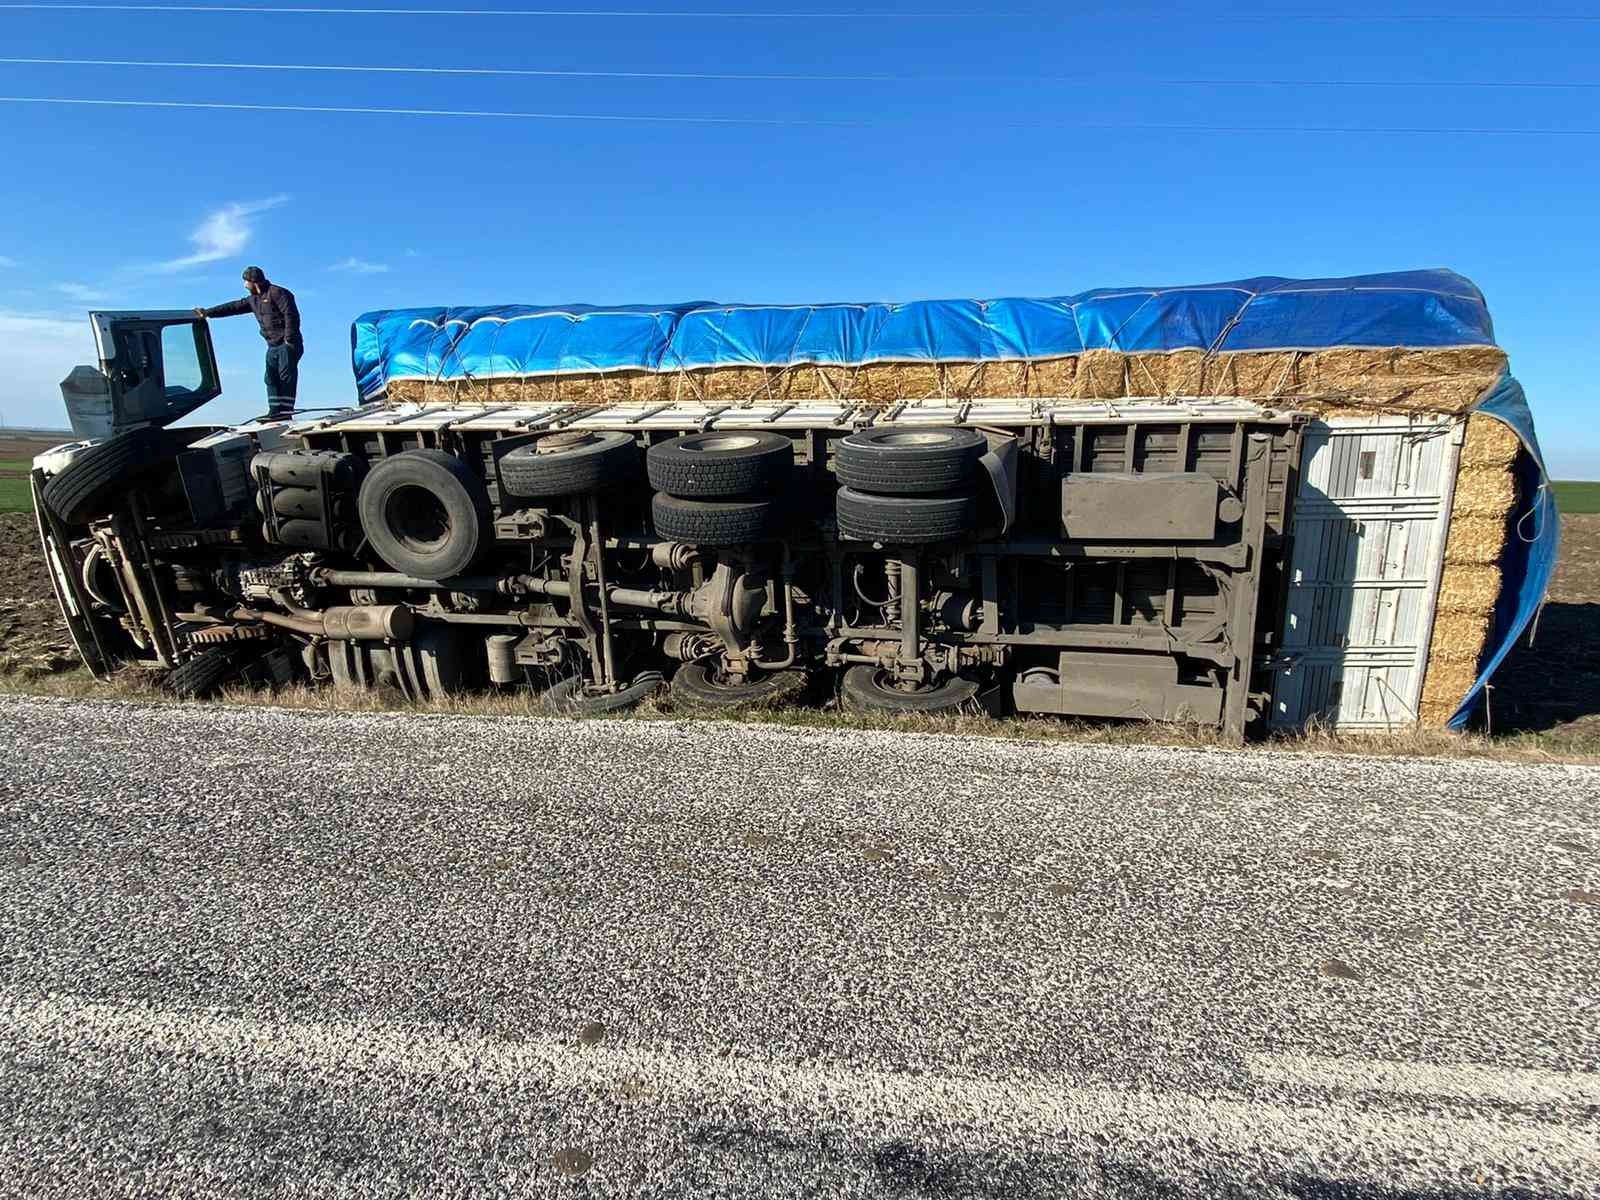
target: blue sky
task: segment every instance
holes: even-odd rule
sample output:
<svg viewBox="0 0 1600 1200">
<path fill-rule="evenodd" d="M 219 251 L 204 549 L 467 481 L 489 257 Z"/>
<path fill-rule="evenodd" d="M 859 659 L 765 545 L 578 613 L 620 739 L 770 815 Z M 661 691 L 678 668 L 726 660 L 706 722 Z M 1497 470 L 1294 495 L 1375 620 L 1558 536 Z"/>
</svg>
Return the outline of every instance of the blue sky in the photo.
<svg viewBox="0 0 1600 1200">
<path fill-rule="evenodd" d="M 0 95 L 855 123 L 843 125 L 608 122 L 0 104 L 0 347 L 0 415 L 8 424 L 63 424 L 56 381 L 92 354 L 89 308 L 191 307 L 240 295 L 239 269 L 255 262 L 298 293 L 308 340 L 301 405 L 349 401 L 348 324 L 362 310 L 416 304 L 647 302 L 702 298 L 763 302 L 1057 294 L 1098 286 L 1197 283 L 1261 274 L 1332 275 L 1448 265 L 1483 288 L 1558 476 L 1600 478 L 1592 357 L 1600 340 L 1600 242 L 1594 220 L 1600 156 L 1600 122 L 1600 20 L 1461 19 L 1514 8 L 1441 5 L 1322 7 L 1012 3 L 1004 6 L 788 0 L 634 0 L 610 6 L 679 12 L 658 18 L 0 10 L 0 56 L 36 58 L 734 74 L 893 75 L 893 80 L 767 80 L 430 75 L 0 64 Z M 261 344 L 248 317 L 216 325 L 226 393 L 205 415 L 235 419 L 262 409 Z M 1563 135 L 1304 131 L 1306 127 L 1569 130 Z M 1277 133 L 1161 129 L 1157 125 L 1290 128 Z M 1529 10 L 1547 16 L 1600 17 L 1577 6 Z M 474 0 L 462 7 L 514 7 L 518 0 Z M 752 15 L 682 16 L 687 7 Z M 1590 86 L 1484 87 L 1512 81 Z"/>
</svg>

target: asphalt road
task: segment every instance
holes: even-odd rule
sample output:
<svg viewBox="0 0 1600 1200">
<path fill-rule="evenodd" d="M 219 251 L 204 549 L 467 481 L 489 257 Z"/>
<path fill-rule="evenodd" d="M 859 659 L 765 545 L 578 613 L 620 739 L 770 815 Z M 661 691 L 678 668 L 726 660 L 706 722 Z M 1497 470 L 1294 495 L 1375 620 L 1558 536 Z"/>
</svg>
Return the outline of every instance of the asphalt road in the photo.
<svg viewBox="0 0 1600 1200">
<path fill-rule="evenodd" d="M 1600 1163 L 1600 770 L 1059 745 L 666 722 L 586 723 L 89 704 L 0 697 L 0 1195 L 1158 1196 L 1211 1194 L 1352 1197 L 1596 1194 Z"/>
</svg>

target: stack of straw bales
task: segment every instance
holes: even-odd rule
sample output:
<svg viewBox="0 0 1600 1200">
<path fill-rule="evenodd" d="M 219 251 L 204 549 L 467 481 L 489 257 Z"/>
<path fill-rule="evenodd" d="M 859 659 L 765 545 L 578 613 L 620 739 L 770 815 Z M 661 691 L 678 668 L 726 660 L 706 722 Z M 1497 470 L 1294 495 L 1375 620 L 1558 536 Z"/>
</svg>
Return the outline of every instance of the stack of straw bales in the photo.
<svg viewBox="0 0 1600 1200">
<path fill-rule="evenodd" d="M 699 402 L 733 405 L 825 401 L 867 404 L 1000 398 L 1094 400 L 1239 397 L 1267 401 L 1309 397 L 1370 411 L 1463 413 L 1501 373 L 1506 357 L 1498 348 L 1485 346 L 1419 350 L 1399 348 L 1207 353 L 1195 350 L 1130 354 L 1101 349 L 1059 358 L 984 362 L 895 362 L 855 365 L 727 366 L 679 371 L 588 371 L 483 379 L 395 379 L 386 385 L 389 400 L 426 403 L 547 404 L 615 405 Z"/>
<path fill-rule="evenodd" d="M 1507 367 L 1504 352 L 1490 345 L 1428 349 L 1392 348 L 1145 353 L 1096 350 L 1059 358 L 987 362 L 894 362 L 857 365 L 729 366 L 689 370 L 586 372 L 472 380 L 396 379 L 386 385 L 389 402 L 610 406 L 697 402 L 735 407 L 817 400 L 872 406 L 971 399 L 1166 400 L 1181 398 L 1237 398 L 1326 417 L 1380 414 L 1466 414 Z M 1501 585 L 1501 559 L 1518 499 L 1514 469 L 1521 442 L 1493 417 L 1468 416 L 1419 717 L 1424 725 L 1442 727 L 1472 684 L 1485 650 Z"/>
<path fill-rule="evenodd" d="M 1477 676 L 1494 622 L 1494 612 L 1501 588 L 1501 557 L 1509 538 L 1519 499 L 1514 467 L 1522 445 L 1517 435 L 1499 420 L 1476 413 L 1468 418 L 1445 550 L 1444 565 L 1419 715 L 1424 726 L 1443 727 Z"/>
</svg>

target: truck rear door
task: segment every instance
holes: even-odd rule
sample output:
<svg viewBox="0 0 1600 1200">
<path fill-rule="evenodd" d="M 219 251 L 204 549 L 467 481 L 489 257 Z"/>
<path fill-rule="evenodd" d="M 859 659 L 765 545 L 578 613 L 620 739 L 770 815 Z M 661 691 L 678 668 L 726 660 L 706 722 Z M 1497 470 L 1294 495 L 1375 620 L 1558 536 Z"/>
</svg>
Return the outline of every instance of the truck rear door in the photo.
<svg viewBox="0 0 1600 1200">
<path fill-rule="evenodd" d="M 217 364 L 207 322 L 189 310 L 91 313 L 101 368 L 107 380 L 111 399 L 112 433 L 143 426 L 166 426 L 221 395 Z"/>
</svg>

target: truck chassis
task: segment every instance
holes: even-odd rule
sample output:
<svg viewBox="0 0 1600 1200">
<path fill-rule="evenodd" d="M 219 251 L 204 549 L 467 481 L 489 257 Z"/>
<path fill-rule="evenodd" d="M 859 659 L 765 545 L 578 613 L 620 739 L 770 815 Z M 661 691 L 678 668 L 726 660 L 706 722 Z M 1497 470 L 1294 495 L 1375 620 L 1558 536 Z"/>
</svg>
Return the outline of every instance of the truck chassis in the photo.
<svg viewBox="0 0 1600 1200">
<path fill-rule="evenodd" d="M 354 688 L 390 686 L 417 700 L 467 689 L 531 689 L 548 709 L 589 712 L 623 708 L 665 687 L 685 706 L 714 709 L 834 693 L 850 708 L 889 712 L 991 711 L 1196 722 L 1238 739 L 1264 708 L 1268 687 L 1260 667 L 1276 636 L 1303 415 L 1224 400 L 1113 405 L 1024 399 L 868 407 L 816 404 L 723 408 L 699 403 L 617 408 L 375 404 L 297 425 L 127 432 L 33 478 L 41 532 L 73 639 L 97 675 L 131 659 L 163 666 L 183 694 L 296 678 Z M 111 468 L 105 447 L 133 436 L 144 444 Z"/>
</svg>

